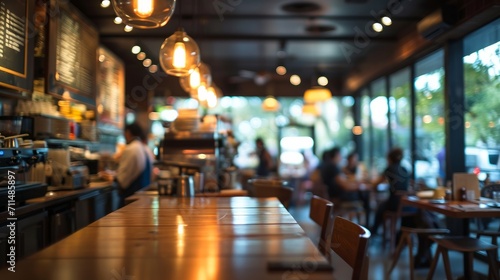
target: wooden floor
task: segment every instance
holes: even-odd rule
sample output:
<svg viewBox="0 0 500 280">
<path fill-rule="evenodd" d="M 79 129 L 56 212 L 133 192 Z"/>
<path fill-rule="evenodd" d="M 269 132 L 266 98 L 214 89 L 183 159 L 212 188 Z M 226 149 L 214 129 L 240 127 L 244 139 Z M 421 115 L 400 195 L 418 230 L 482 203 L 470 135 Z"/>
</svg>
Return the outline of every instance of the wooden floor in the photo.
<svg viewBox="0 0 500 280">
<path fill-rule="evenodd" d="M 374 235 L 370 240 L 369 250 L 370 262 L 370 267 L 369 280 L 379 280 L 384 279 L 384 273 L 389 265 L 389 253 L 381 247 L 381 237 L 378 235 Z M 293 216 L 303 228 L 313 241 L 316 241 L 319 234 L 319 229 L 309 218 L 309 204 L 298 206 L 292 205 L 290 212 Z M 392 273 L 389 279 L 398 280 L 400 279 L 409 280 L 409 273 L 408 250 L 404 249 L 397 266 Z M 450 261 L 452 265 L 452 273 L 455 280 L 460 276 L 462 269 L 462 255 L 455 252 L 450 252 Z M 474 264 L 474 271 L 487 275 L 488 267 L 484 262 L 475 259 Z M 439 280 L 446 279 L 442 260 L 440 260 L 433 279 Z M 424 268 L 415 270 L 415 279 L 417 280 L 426 279 L 428 270 L 427 268 Z M 432 250 L 433 254 L 435 249 L 433 246 Z M 499 220 L 494 223 L 498 224 Z M 482 279 L 480 276 L 478 279 Z"/>
</svg>

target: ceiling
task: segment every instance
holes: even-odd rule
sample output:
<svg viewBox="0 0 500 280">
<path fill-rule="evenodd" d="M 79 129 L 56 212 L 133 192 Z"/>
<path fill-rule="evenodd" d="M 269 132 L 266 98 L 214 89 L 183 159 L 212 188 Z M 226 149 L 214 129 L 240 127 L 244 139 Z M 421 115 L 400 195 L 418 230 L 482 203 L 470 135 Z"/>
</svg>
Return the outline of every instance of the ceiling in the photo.
<svg viewBox="0 0 500 280">
<path fill-rule="evenodd" d="M 438 7 L 440 1 L 426 0 L 399 0 L 401 5 L 392 16 L 393 24 L 377 35 L 370 28 L 376 16 L 389 9 L 388 3 L 395 3 L 395 0 L 183 0 L 177 0 L 177 6 L 173 17 L 165 27 L 154 29 L 135 29 L 128 33 L 123 30 L 124 25 L 117 25 L 112 22 L 115 16 L 112 6 L 105 8 L 100 7 L 101 0 L 70 0 L 73 4 L 95 24 L 100 34 L 100 42 L 123 59 L 127 66 L 127 83 L 141 82 L 136 78 L 147 74 L 140 63 L 130 51 L 133 45 L 139 44 L 149 57 L 158 64 L 158 53 L 162 42 L 180 26 L 184 27 L 188 34 L 196 40 L 200 48 L 202 61 L 210 66 L 214 82 L 222 89 L 225 95 L 251 95 L 262 96 L 270 94 L 281 96 L 300 96 L 304 89 L 314 84 L 318 75 L 325 75 L 330 81 L 328 87 L 338 94 L 342 94 L 343 82 L 367 57 L 380 55 L 389 51 L 403 34 L 414 28 L 417 22 Z M 177 78 L 167 78 L 155 90 L 156 95 L 167 93 L 179 97 L 184 94 L 178 85 Z M 269 80 L 262 85 L 256 84 L 252 77 L 256 73 L 266 74 Z M 274 72 L 281 58 L 287 69 L 287 74 L 281 77 Z M 302 79 L 301 87 L 292 86 L 289 82 L 290 74 L 298 74 Z M 300 10 L 290 12 L 283 9 L 284 5 L 298 2 L 302 3 Z M 326 32 L 310 32 L 305 29 L 315 26 L 334 28 Z M 216 9 L 217 4 L 226 4 L 229 9 L 222 12 Z M 370 35 L 369 40 L 366 44 L 360 39 L 361 33 Z M 307 7 L 311 4 L 317 4 L 318 10 L 307 12 Z M 352 52 L 354 45 L 359 47 Z M 345 51 L 351 51 L 347 56 Z"/>
</svg>

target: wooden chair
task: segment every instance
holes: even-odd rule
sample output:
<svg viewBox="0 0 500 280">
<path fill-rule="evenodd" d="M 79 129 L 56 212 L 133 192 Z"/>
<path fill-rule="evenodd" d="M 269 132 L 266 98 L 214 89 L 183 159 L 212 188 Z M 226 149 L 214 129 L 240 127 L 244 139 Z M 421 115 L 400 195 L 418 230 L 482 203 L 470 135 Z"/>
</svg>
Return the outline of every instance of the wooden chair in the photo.
<svg viewBox="0 0 500 280">
<path fill-rule="evenodd" d="M 317 224 L 321 227 L 321 231 L 318 246 L 318 248 L 323 255 L 328 256 L 330 249 L 330 239 L 332 227 L 332 223 L 333 203 L 325 199 L 315 195 L 311 198 L 310 207 L 310 212 L 309 217 Z"/>
<path fill-rule="evenodd" d="M 349 201 L 333 200 L 334 205 L 335 207 L 334 212 L 335 210 L 336 215 L 347 218 L 348 219 L 352 221 L 356 218 L 357 223 L 362 223 L 362 217 L 366 215 L 363 205 L 363 202 L 360 200 L 353 201 Z"/>
<path fill-rule="evenodd" d="M 405 245 L 408 247 L 409 251 L 410 280 L 414 280 L 414 267 L 413 248 L 412 235 L 425 235 L 429 236 L 431 235 L 446 234 L 450 233 L 448 229 L 437 229 L 429 228 L 431 229 L 421 228 L 417 228 L 401 227 L 402 234 L 395 253 L 392 259 L 391 264 L 386 274 L 386 279 L 389 279 L 391 273 L 395 267 L 399 259 L 401 252 Z"/>
<path fill-rule="evenodd" d="M 496 262 L 494 253 L 498 247 L 474 238 L 466 237 L 432 237 L 431 235 L 430 239 L 436 242 L 437 246 L 436 252 L 427 277 L 428 280 L 433 280 L 433 275 L 439 259 L 439 255 L 442 254 L 447 279 L 449 280 L 453 279 L 452 277 L 448 251 L 451 250 L 471 254 L 477 251 L 485 251 L 487 252 L 489 267 L 489 275 L 488 279 L 492 279 L 500 280 L 498 273 L 497 262 Z M 471 272 L 474 264 L 472 262 L 474 256 L 471 256 L 468 265 Z"/>
<path fill-rule="evenodd" d="M 252 194 L 253 197 L 277 197 L 284 206 L 286 208 L 288 208 L 290 204 L 292 197 L 293 193 L 293 189 L 289 187 L 267 186 L 255 185 L 251 188 L 253 189 Z"/>
<path fill-rule="evenodd" d="M 389 245 L 389 252 L 393 253 L 396 245 L 396 236 L 399 229 L 402 218 L 407 217 L 411 217 L 416 215 L 416 212 L 412 211 L 404 211 L 403 207 L 398 207 L 397 211 L 385 211 L 383 215 L 382 224 L 383 233 L 382 234 L 382 240 L 385 245 L 387 241 Z M 408 193 L 405 191 L 398 191 L 397 194 L 400 198 L 405 197 Z"/>
<path fill-rule="evenodd" d="M 356 280 L 365 280 L 368 276 L 368 266 L 369 264 L 367 254 L 368 241 L 371 234 L 367 229 L 344 218 L 337 216 L 334 220 L 334 223 L 330 248 L 349 265 L 353 269 L 353 273 L 351 279 Z"/>
</svg>

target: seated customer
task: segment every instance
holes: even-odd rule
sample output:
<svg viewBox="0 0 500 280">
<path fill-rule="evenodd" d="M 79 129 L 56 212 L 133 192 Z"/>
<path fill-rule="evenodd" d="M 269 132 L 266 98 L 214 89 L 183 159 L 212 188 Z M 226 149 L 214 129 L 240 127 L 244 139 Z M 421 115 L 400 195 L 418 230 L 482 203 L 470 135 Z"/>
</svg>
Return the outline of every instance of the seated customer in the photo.
<svg viewBox="0 0 500 280">
<path fill-rule="evenodd" d="M 341 153 L 339 148 L 334 148 L 328 153 L 329 159 L 322 163 L 320 171 L 322 180 L 327 187 L 328 194 L 331 200 L 344 201 L 354 201 L 359 200 L 359 195 L 358 191 L 360 187 L 361 183 L 354 180 L 348 180 L 345 175 L 341 170 L 340 166 L 342 159 Z"/>
<path fill-rule="evenodd" d="M 399 148 L 394 148 L 387 154 L 387 167 L 385 170 L 375 182 L 372 182 L 374 187 L 384 182 L 388 182 L 390 194 L 388 199 L 380 204 L 377 209 L 373 226 L 370 228 L 372 234 L 376 234 L 379 227 L 382 222 L 384 213 L 386 211 L 398 211 L 401 194 L 408 190 L 410 179 L 410 174 L 405 167 L 400 164 L 403 158 L 403 151 Z"/>
<path fill-rule="evenodd" d="M 342 169 L 348 180 L 353 181 L 357 181 L 357 176 L 359 172 L 359 167 L 358 154 L 354 151 L 347 156 L 347 161 L 346 165 Z M 370 218 L 371 209 L 370 204 L 370 191 L 366 190 L 359 190 L 358 198 L 363 204 L 363 208 L 365 212 L 366 220 L 364 224 L 368 226 Z"/>
</svg>

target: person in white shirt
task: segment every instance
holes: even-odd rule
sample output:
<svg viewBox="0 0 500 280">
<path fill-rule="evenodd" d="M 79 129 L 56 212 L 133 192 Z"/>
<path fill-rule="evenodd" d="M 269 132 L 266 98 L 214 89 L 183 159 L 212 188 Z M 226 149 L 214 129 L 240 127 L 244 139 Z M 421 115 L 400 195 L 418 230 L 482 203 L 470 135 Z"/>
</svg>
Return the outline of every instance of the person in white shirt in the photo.
<svg viewBox="0 0 500 280">
<path fill-rule="evenodd" d="M 123 199 L 133 194 L 139 190 L 150 185 L 152 176 L 154 158 L 148 146 L 145 144 L 146 138 L 142 128 L 136 123 L 132 123 L 125 127 L 124 134 L 127 145 L 119 157 L 118 168 L 115 174 L 109 173 L 103 176 L 115 181 L 118 185 Z"/>
</svg>

